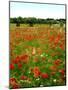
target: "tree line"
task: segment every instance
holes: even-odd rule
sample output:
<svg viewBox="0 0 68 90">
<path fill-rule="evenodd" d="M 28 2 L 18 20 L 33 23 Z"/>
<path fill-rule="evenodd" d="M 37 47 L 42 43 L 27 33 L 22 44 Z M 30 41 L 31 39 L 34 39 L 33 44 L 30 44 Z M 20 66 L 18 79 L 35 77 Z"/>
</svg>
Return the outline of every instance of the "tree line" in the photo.
<svg viewBox="0 0 68 90">
<path fill-rule="evenodd" d="M 49 25 L 54 24 L 61 24 L 62 25 L 66 23 L 66 20 L 64 19 L 55 19 L 49 18 L 45 19 L 32 17 L 25 18 L 21 17 L 13 17 L 15 18 L 10 18 L 10 23 L 15 23 L 17 25 L 15 26 L 20 26 L 20 24 L 30 24 L 28 25 L 33 26 L 35 24 L 51 24 Z"/>
</svg>

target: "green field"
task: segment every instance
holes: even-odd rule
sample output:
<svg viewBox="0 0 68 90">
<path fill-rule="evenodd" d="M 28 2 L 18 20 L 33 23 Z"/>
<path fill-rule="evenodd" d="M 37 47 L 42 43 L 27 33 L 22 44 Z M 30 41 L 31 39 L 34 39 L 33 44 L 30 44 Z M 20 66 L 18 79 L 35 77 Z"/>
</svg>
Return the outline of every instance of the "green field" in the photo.
<svg viewBox="0 0 68 90">
<path fill-rule="evenodd" d="M 14 24 L 10 24 L 10 88 L 15 88 L 36 87 L 53 86 L 61 86 L 66 84 L 65 81 L 66 81 L 65 61 L 65 32 L 65 28 L 60 26 L 59 24 L 52 24 L 51 26 L 48 24 L 34 24 L 34 26 L 32 27 L 29 26 L 29 24 L 21 24 L 20 27 L 16 27 L 16 25 Z"/>
</svg>

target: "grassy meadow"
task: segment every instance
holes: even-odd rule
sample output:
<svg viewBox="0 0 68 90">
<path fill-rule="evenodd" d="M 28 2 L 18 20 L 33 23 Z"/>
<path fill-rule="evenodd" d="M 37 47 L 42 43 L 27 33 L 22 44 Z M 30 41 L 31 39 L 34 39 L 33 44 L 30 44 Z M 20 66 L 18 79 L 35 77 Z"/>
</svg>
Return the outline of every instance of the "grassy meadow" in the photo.
<svg viewBox="0 0 68 90">
<path fill-rule="evenodd" d="M 34 87 L 38 87 L 55 86 L 61 86 L 66 84 L 65 65 L 65 28 L 60 26 L 58 23 L 58 25 L 52 24 L 51 26 L 48 24 L 36 24 L 32 27 L 29 26 L 29 24 L 21 24 L 20 27 L 16 27 L 16 25 L 14 24 L 10 24 L 10 29 L 9 34 L 10 32 L 10 81 L 9 79 L 10 84 L 10 88 L 25 88 L 30 87 L 28 88 Z"/>
</svg>

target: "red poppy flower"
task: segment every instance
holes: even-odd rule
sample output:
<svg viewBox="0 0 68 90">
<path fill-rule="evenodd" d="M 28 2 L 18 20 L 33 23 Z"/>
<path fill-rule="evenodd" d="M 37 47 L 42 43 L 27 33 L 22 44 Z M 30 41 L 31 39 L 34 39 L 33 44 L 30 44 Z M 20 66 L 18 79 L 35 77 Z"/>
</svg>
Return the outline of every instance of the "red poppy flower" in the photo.
<svg viewBox="0 0 68 90">
<path fill-rule="evenodd" d="M 61 38 L 57 36 L 55 39 L 54 44 L 57 45 L 60 39 Z"/>
<path fill-rule="evenodd" d="M 61 45 L 59 46 L 63 51 L 64 47 L 63 44 L 59 44 Z"/>
<path fill-rule="evenodd" d="M 31 34 L 29 35 L 24 36 L 24 39 L 30 41 L 34 39 L 34 35 L 33 37 Z"/>
<path fill-rule="evenodd" d="M 63 75 L 65 74 L 65 71 L 66 70 L 62 69 L 58 71 Z"/>
<path fill-rule="evenodd" d="M 15 78 L 10 78 L 10 82 L 9 80 L 11 86 L 13 87 L 11 88 L 17 89 L 15 88 L 19 88 L 19 86 Z"/>
<path fill-rule="evenodd" d="M 59 65 L 61 62 L 61 60 L 59 59 L 55 60 L 54 63 L 55 65 Z"/>
<path fill-rule="evenodd" d="M 14 68 L 14 64 L 10 64 L 10 69 L 13 70 Z"/>
<path fill-rule="evenodd" d="M 33 70 L 34 76 L 35 78 L 39 77 L 41 73 L 39 67 L 35 67 Z"/>
<path fill-rule="evenodd" d="M 22 64 L 19 63 L 18 66 L 19 70 L 20 69 L 22 68 Z"/>
<path fill-rule="evenodd" d="M 17 82 L 15 78 L 10 78 L 9 83 L 10 81 L 10 85 L 14 88 L 16 86 Z"/>
<path fill-rule="evenodd" d="M 57 37 L 58 37 L 59 40 L 61 38 L 61 34 L 59 33 Z"/>
<path fill-rule="evenodd" d="M 22 61 L 23 59 L 27 59 L 28 57 L 28 55 L 24 54 L 26 55 L 22 55 L 21 57 Z"/>
<path fill-rule="evenodd" d="M 14 88 L 12 89 L 16 89 L 21 87 L 16 83 L 12 86 Z"/>
<path fill-rule="evenodd" d="M 22 81 L 23 80 L 26 80 L 28 78 L 25 76 L 21 76 Z"/>
<path fill-rule="evenodd" d="M 13 82 L 16 82 L 16 79 L 14 78 L 10 78 L 9 81 L 11 82 L 15 81 Z"/>
<path fill-rule="evenodd" d="M 49 77 L 47 73 L 42 73 L 41 76 L 44 80 L 45 79 Z"/>
<path fill-rule="evenodd" d="M 29 59 L 29 56 L 25 54 L 26 55 L 22 55 L 21 57 L 21 60 L 22 62 L 27 63 Z"/>
<path fill-rule="evenodd" d="M 50 36 L 49 40 L 50 38 L 50 42 L 54 41 L 54 36 Z"/>
<path fill-rule="evenodd" d="M 21 63 L 21 60 L 19 56 L 17 56 L 13 61 L 13 63 L 18 64 L 20 61 Z"/>
<path fill-rule="evenodd" d="M 20 37 L 20 33 L 18 32 L 16 32 L 16 38 L 19 38 Z"/>
</svg>

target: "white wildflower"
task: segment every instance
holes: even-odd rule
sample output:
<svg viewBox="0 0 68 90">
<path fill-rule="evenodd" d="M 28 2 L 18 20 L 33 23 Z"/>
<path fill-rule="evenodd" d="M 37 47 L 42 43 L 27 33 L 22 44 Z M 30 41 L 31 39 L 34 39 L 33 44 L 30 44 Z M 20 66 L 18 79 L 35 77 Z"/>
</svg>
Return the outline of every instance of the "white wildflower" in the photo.
<svg viewBox="0 0 68 90">
<path fill-rule="evenodd" d="M 52 81 L 56 82 L 58 80 L 55 79 Z"/>
</svg>

